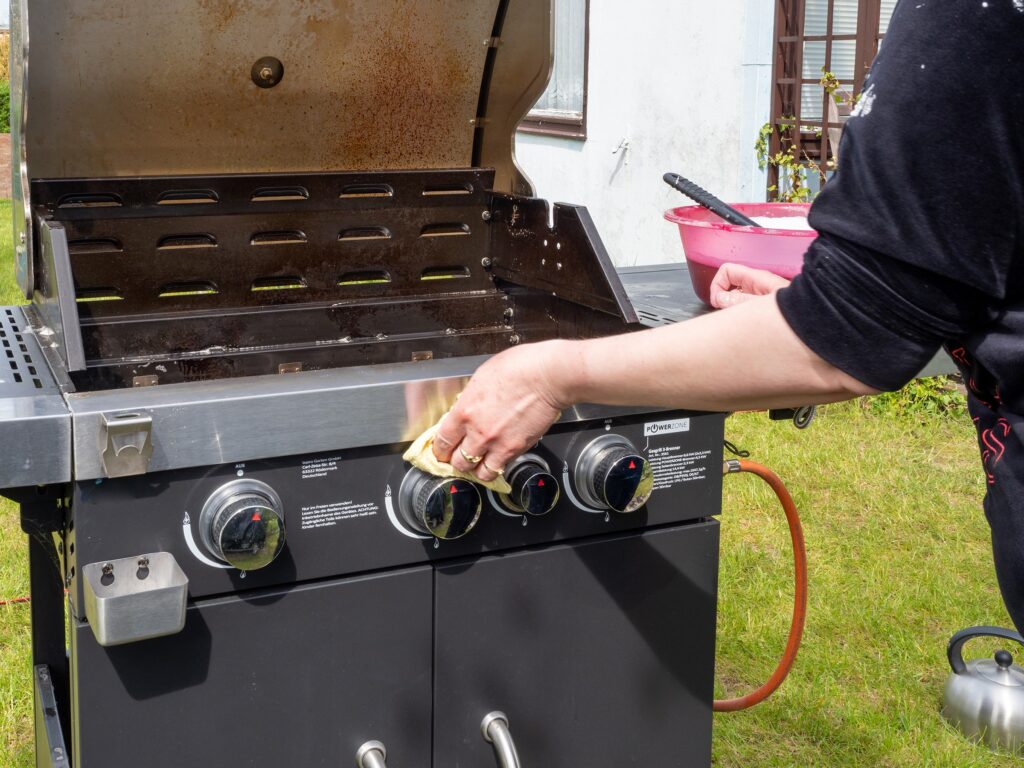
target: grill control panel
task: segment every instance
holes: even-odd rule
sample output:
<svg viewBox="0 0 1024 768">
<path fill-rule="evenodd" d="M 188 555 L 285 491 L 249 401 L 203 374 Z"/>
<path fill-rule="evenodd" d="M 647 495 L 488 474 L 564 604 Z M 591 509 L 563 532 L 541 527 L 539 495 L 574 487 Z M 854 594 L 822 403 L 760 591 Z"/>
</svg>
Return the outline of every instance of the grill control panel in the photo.
<svg viewBox="0 0 1024 768">
<path fill-rule="evenodd" d="M 427 476 L 402 461 L 403 444 L 247 462 L 76 485 L 73 503 L 74 527 L 69 565 L 114 560 L 147 552 L 170 551 L 186 573 L 192 598 L 482 554 L 708 518 L 720 512 L 724 415 L 671 412 L 559 425 L 505 471 L 512 492 L 502 496 L 465 480 Z"/>
</svg>

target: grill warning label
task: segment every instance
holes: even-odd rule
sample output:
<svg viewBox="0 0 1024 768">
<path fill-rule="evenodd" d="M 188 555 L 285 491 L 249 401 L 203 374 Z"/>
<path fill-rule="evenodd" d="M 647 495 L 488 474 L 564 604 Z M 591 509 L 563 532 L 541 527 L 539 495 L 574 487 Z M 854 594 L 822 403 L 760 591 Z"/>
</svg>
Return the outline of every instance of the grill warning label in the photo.
<svg viewBox="0 0 1024 768">
<path fill-rule="evenodd" d="M 708 461 L 712 452 L 708 450 L 684 452 L 682 446 L 669 446 L 652 449 L 648 452 L 654 478 L 654 489 L 659 490 L 669 488 L 679 484 L 703 480 L 708 476 Z"/>
<path fill-rule="evenodd" d="M 320 458 L 311 460 L 303 461 L 301 467 L 301 478 L 304 480 L 316 479 L 324 477 L 333 472 L 337 471 L 340 458 L 336 456 L 328 458 Z"/>
<path fill-rule="evenodd" d="M 646 437 L 656 436 L 662 434 L 682 433 L 690 431 L 690 418 L 669 421 L 655 422 L 645 424 L 644 433 Z"/>
<path fill-rule="evenodd" d="M 374 516 L 379 512 L 379 506 L 373 502 L 357 503 L 352 500 L 348 501 L 304 507 L 301 510 L 301 526 L 302 530 L 332 527 L 342 522 L 358 518 Z"/>
</svg>

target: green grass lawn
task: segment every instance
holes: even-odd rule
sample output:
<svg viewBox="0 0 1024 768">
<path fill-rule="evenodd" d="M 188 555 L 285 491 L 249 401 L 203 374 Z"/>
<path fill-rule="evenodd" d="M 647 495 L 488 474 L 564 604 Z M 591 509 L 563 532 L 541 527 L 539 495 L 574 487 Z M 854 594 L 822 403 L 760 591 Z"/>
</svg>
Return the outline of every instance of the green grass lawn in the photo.
<svg viewBox="0 0 1024 768">
<path fill-rule="evenodd" d="M 0 304 L 7 305 L 23 302 L 15 281 L 13 258 L 12 229 L 12 212 L 10 200 L 0 200 Z"/>
<path fill-rule="evenodd" d="M 731 417 L 726 434 L 786 480 L 801 512 L 807 539 L 810 591 L 805 643 L 790 679 L 775 697 L 751 712 L 716 716 L 715 761 L 720 766 L 946 766 L 959 768 L 1020 764 L 968 744 L 945 725 L 937 713 L 948 669 L 945 646 L 953 632 L 975 623 L 1011 626 L 998 594 L 981 503 L 984 491 L 973 427 L 967 418 L 919 419 L 906 415 L 890 418 L 874 414 L 859 402 L 829 407 L 806 433 L 753 414 Z M 791 606 L 791 558 L 785 521 L 771 493 L 757 478 L 736 475 L 725 478 L 719 632 L 718 695 L 740 695 L 768 678 L 784 645 Z M 980 640 L 967 646 L 968 657 L 993 653 L 997 646 Z"/>
<path fill-rule="evenodd" d="M 947 668 L 943 650 L 950 635 L 967 624 L 1008 624 L 995 584 L 985 522 L 980 507 L 984 486 L 971 425 L 966 418 L 920 419 L 908 414 L 886 418 L 856 403 L 825 408 L 817 423 L 804 433 L 755 413 L 731 417 L 727 435 L 786 479 L 804 517 L 810 563 L 810 605 L 805 644 L 789 681 L 776 696 L 752 712 L 715 716 L 715 765 L 732 768 L 828 766 L 946 766 L 958 768 L 1018 765 L 1017 761 L 967 744 L 943 724 L 937 712 Z M 785 522 L 769 490 L 754 477 L 727 477 L 723 528 L 718 667 L 719 696 L 744 694 L 767 678 L 784 644 L 791 604 L 791 562 Z M 0 607 L 0 768 L 27 768 L 32 765 L 29 612 L 25 605 Z M 0 501 L 0 600 L 28 593 L 24 542 L 13 505 Z M 0 202 L 0 304 L 18 302 L 11 257 L 9 202 Z M 969 646 L 969 656 L 990 653 L 996 646 L 979 641 Z"/>
<path fill-rule="evenodd" d="M 0 768 L 24 768 L 35 764 L 30 742 L 32 697 L 30 678 L 30 627 L 28 605 L 0 606 Z M 20 530 L 16 509 L 12 504 L 0 498 L 0 600 L 29 594 L 25 540 Z M 10 201 L 4 200 L 0 202 L 0 305 L 23 303 L 14 276 L 11 226 L 12 216 Z"/>
</svg>

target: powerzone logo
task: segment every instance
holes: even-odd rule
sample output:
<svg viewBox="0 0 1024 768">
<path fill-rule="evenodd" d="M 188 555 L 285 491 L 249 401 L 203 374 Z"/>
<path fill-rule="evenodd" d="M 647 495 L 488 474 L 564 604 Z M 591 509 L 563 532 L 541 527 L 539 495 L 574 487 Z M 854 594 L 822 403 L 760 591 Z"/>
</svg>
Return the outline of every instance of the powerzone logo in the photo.
<svg viewBox="0 0 1024 768">
<path fill-rule="evenodd" d="M 650 437 L 662 434 L 682 433 L 690 431 L 690 419 L 686 419 L 649 423 L 645 424 L 645 428 L 644 433 L 646 437 Z"/>
</svg>

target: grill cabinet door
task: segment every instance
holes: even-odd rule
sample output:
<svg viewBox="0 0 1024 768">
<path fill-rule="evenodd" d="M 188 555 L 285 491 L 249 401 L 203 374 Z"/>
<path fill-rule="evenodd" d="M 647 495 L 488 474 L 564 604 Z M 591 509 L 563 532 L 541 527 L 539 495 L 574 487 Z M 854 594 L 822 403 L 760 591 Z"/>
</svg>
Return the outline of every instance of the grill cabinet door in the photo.
<svg viewBox="0 0 1024 768">
<path fill-rule="evenodd" d="M 719 524 L 712 521 L 637 535 L 488 558 L 469 565 L 440 567 L 436 576 L 434 768 L 496 768 L 494 752 L 481 736 L 480 725 L 485 715 L 498 709 L 506 714 L 523 765 L 550 768 L 621 768 L 625 766 L 665 766 L 699 768 L 710 767 Z"/>
<path fill-rule="evenodd" d="M 389 765 L 421 767 L 430 751 L 432 569 L 418 568 L 387 575 L 321 583 L 284 590 L 210 600 L 189 609 L 184 631 L 178 635 L 111 648 L 99 647 L 88 625 L 74 626 L 73 659 L 77 705 L 74 712 L 75 768 L 99 768 L 140 765 L 155 768 L 352 766 L 359 746 L 371 739 L 386 743 Z"/>
</svg>

